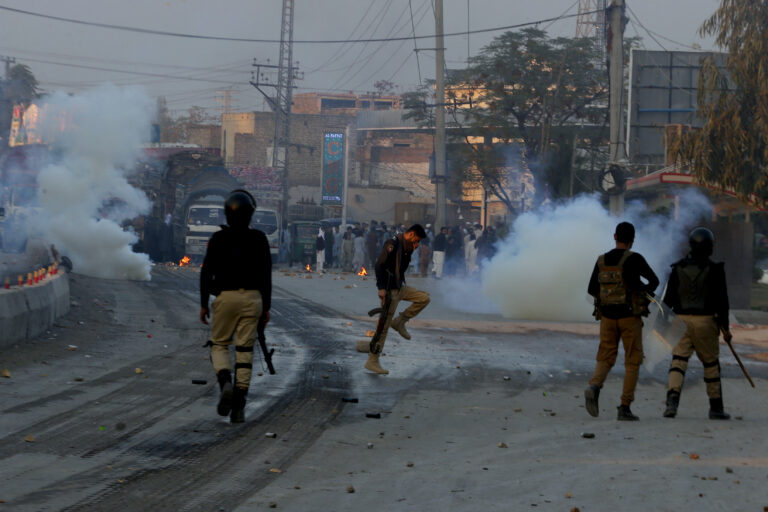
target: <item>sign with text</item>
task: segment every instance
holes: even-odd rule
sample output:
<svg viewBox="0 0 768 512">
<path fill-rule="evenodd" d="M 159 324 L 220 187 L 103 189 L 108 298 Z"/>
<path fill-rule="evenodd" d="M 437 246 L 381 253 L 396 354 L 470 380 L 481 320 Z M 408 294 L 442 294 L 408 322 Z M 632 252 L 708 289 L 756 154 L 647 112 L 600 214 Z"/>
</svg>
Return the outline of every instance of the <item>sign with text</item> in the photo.
<svg viewBox="0 0 768 512">
<path fill-rule="evenodd" d="M 343 132 L 325 132 L 323 138 L 322 175 L 321 182 L 322 204 L 331 205 L 342 205 L 344 170 L 344 144 L 346 143 Z"/>
</svg>

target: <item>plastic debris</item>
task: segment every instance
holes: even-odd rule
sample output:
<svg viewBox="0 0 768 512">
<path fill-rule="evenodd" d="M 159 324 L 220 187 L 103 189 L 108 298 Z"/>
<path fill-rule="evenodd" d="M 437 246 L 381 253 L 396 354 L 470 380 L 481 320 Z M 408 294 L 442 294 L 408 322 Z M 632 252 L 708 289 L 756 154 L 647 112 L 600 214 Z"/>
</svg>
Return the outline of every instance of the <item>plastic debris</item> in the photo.
<svg viewBox="0 0 768 512">
<path fill-rule="evenodd" d="M 135 373 L 138 374 L 142 374 L 144 373 L 142 369 L 140 368 L 135 368 Z"/>
<path fill-rule="evenodd" d="M 267 432 L 265 435 L 266 438 L 271 438 L 273 439 L 277 437 L 277 433 Z"/>
<path fill-rule="evenodd" d="M 344 397 L 343 399 L 342 397 L 342 402 L 349 403 L 357 403 L 359 402 L 358 398 L 350 398 Z"/>
<path fill-rule="evenodd" d="M 274 467 L 269 470 L 270 473 L 277 473 L 275 474 L 283 473 L 281 472 L 283 471 L 278 468 L 277 468 Z"/>
<path fill-rule="evenodd" d="M 191 380 L 192 384 L 200 385 L 204 385 L 207 384 L 207 380 L 203 379 L 193 379 Z"/>
<path fill-rule="evenodd" d="M 380 419 L 381 418 L 381 414 L 379 413 L 366 413 L 366 418 Z"/>
<path fill-rule="evenodd" d="M 500 442 L 499 444 L 498 442 L 498 447 L 501 448 L 508 448 L 508 445 L 506 443 L 502 442 Z"/>
<path fill-rule="evenodd" d="M 29 435 L 25 436 L 24 441 L 30 443 L 35 442 L 35 437 L 31 434 L 27 434 Z"/>
<path fill-rule="evenodd" d="M 595 434 L 590 432 L 583 432 L 581 435 L 582 438 L 591 439 L 595 438 Z"/>
<path fill-rule="evenodd" d="M 351 485 L 348 485 L 346 491 L 347 489 L 347 493 L 353 493 L 355 492 L 355 488 Z"/>
<path fill-rule="evenodd" d="M 5 378 L 11 378 L 11 374 L 10 370 L 6 369 L 3 369 L 2 372 L 2 377 Z"/>
</svg>

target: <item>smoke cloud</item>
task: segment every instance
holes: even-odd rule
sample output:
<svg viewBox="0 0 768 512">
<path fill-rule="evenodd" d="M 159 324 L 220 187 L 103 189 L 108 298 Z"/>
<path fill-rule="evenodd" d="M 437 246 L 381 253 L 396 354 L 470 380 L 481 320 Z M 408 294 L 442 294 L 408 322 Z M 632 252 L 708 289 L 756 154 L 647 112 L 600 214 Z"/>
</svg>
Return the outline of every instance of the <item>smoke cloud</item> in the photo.
<svg viewBox="0 0 768 512">
<path fill-rule="evenodd" d="M 121 227 L 122 223 L 148 211 L 150 204 L 143 192 L 132 187 L 126 179 L 127 172 L 134 168 L 141 144 L 146 140 L 153 114 L 153 101 L 139 88 L 121 88 L 106 84 L 76 96 L 54 93 L 44 99 L 40 117 L 40 132 L 42 139 L 48 141 L 57 158 L 55 162 L 41 170 L 38 179 L 41 210 L 37 230 L 61 252 L 72 260 L 76 272 L 97 277 L 142 280 L 149 280 L 151 265 L 148 255 L 135 253 L 130 248 L 137 240 L 136 234 Z"/>
<path fill-rule="evenodd" d="M 695 191 L 687 191 L 680 195 L 677 221 L 667 216 L 649 214 L 642 203 L 630 203 L 620 218 L 610 214 L 595 197 L 585 196 L 523 214 L 513 223 L 510 235 L 499 247 L 493 259 L 486 263 L 479 278 L 457 280 L 445 285 L 446 299 L 455 309 L 480 313 L 499 313 L 508 318 L 523 320 L 568 321 L 591 321 L 592 306 L 586 290 L 591 273 L 598 255 L 614 247 L 613 234 L 618 223 L 625 220 L 635 224 L 636 236 L 633 250 L 642 254 L 663 283 L 655 293 L 660 296 L 672 263 L 683 255 L 689 229 L 712 211 L 707 198 Z M 460 296 L 460 304 L 451 300 Z"/>
</svg>

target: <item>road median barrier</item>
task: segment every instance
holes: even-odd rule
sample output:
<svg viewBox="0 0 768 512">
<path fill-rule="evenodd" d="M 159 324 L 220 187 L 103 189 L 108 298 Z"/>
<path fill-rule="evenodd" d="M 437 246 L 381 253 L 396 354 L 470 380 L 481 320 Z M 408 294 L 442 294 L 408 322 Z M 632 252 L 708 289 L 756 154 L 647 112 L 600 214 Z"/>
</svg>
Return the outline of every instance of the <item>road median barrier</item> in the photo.
<svg viewBox="0 0 768 512">
<path fill-rule="evenodd" d="M 0 288 L 0 348 L 5 348 L 20 340 L 31 338 L 39 335 L 52 327 L 56 319 L 68 312 L 70 303 L 68 278 L 65 273 L 46 276 L 33 285 L 13 286 L 8 289 Z"/>
</svg>

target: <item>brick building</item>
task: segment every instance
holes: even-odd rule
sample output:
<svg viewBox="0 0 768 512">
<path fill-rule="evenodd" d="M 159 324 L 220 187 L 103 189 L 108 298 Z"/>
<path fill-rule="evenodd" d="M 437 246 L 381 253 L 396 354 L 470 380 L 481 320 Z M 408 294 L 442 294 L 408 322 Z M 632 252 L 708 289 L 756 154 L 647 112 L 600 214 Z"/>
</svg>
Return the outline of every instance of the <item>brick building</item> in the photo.
<svg viewBox="0 0 768 512">
<path fill-rule="evenodd" d="M 317 114 L 356 115 L 358 111 L 369 110 L 390 110 L 400 108 L 400 97 L 388 95 L 357 95 L 353 93 L 302 93 L 293 95 L 293 103 L 292 112 L 299 114 Z"/>
</svg>

